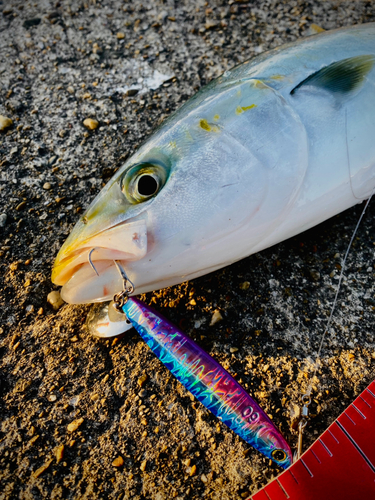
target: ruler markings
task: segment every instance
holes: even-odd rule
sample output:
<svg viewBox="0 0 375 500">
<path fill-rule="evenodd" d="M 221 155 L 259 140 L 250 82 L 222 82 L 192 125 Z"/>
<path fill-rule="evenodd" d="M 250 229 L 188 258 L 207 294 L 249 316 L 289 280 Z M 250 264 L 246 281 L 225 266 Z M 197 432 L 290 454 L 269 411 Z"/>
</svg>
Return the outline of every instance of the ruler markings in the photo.
<svg viewBox="0 0 375 500">
<path fill-rule="evenodd" d="M 351 442 L 353 445 L 361 455 L 373 472 L 375 473 L 375 468 L 374 466 L 360 447 L 345 428 L 338 420 L 337 423 L 338 425 L 348 438 Z"/>
<path fill-rule="evenodd" d="M 351 406 L 355 409 L 364 420 L 366 420 L 366 416 L 360 411 L 354 403 Z M 346 412 L 345 413 L 346 415 Z"/>
<path fill-rule="evenodd" d="M 311 451 L 311 452 L 319 464 L 321 464 L 321 462 L 317 455 L 316 454 L 312 448 Z"/>
</svg>

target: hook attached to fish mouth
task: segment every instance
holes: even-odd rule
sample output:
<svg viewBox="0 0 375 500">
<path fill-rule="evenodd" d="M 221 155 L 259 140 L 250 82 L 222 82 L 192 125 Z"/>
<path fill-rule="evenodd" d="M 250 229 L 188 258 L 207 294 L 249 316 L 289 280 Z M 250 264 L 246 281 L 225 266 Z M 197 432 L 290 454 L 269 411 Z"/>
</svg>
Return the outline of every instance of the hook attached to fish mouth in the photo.
<svg viewBox="0 0 375 500">
<path fill-rule="evenodd" d="M 133 283 L 129 278 L 126 273 L 120 261 L 116 260 L 113 260 L 114 263 L 123 281 L 123 290 L 115 294 L 114 298 L 115 302 L 119 300 L 120 295 L 128 296 L 134 292 L 135 287 Z M 88 254 L 88 260 L 89 264 L 99 278 L 99 274 L 93 262 L 91 257 L 92 253 L 97 249 L 93 247 Z"/>
<path fill-rule="evenodd" d="M 99 275 L 99 274 L 96 269 L 93 263 L 91 258 L 91 254 L 97 249 L 95 247 L 91 249 L 88 255 L 88 261 L 90 265 L 96 274 L 98 277 Z"/>
</svg>

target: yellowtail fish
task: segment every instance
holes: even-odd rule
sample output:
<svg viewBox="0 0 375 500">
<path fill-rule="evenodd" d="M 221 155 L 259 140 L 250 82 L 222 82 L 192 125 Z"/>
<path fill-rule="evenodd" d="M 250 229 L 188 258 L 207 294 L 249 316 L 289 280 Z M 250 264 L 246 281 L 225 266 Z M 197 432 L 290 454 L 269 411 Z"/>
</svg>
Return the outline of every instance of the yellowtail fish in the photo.
<svg viewBox="0 0 375 500">
<path fill-rule="evenodd" d="M 118 171 L 85 212 L 59 252 L 53 270 L 52 281 L 62 287 L 62 297 L 69 303 L 84 303 L 108 300 L 121 289 L 121 279 L 114 265 L 114 259 L 121 262 L 138 293 L 158 289 L 200 276 L 232 263 L 307 229 L 367 198 L 375 188 L 375 24 L 371 23 L 319 34 L 273 50 L 228 71 L 201 90 L 166 121 Z M 93 272 L 88 256 L 97 271 Z"/>
</svg>

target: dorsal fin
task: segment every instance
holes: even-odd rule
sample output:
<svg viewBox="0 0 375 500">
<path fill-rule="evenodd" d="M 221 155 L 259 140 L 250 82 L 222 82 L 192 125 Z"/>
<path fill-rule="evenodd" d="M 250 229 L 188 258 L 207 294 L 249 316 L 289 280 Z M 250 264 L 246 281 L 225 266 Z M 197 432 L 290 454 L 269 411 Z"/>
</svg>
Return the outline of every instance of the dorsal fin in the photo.
<svg viewBox="0 0 375 500">
<path fill-rule="evenodd" d="M 364 78 L 371 70 L 375 61 L 375 55 L 362 55 L 335 62 L 314 73 L 298 84 L 291 92 L 292 95 L 299 89 L 306 86 L 314 86 L 331 92 L 344 94 L 353 91 L 363 82 Z"/>
</svg>

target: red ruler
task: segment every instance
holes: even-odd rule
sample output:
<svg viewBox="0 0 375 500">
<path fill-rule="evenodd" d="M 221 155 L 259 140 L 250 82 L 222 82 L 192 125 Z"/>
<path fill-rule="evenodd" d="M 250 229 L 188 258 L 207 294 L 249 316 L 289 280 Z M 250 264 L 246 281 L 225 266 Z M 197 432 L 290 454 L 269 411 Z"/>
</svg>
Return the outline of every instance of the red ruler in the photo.
<svg viewBox="0 0 375 500">
<path fill-rule="evenodd" d="M 274 480 L 247 500 L 358 500 L 375 500 L 375 380 L 363 392 L 301 457 L 300 459 Z"/>
</svg>

